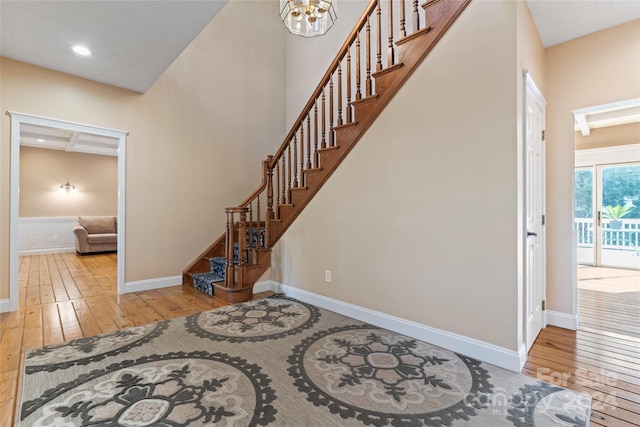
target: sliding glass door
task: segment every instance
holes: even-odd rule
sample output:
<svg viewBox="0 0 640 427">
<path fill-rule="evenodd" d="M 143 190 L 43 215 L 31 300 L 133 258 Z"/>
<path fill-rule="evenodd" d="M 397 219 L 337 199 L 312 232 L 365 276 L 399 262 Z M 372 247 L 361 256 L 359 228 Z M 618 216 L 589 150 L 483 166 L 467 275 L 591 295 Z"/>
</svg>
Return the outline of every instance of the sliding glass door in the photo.
<svg viewBox="0 0 640 427">
<path fill-rule="evenodd" d="M 586 168 L 576 168 L 575 173 L 575 187 L 574 220 L 577 237 L 577 260 L 578 264 L 595 265 L 594 226 L 594 168 L 588 167 Z"/>
<path fill-rule="evenodd" d="M 575 173 L 575 219 L 578 254 L 578 263 L 599 266 L 640 269 L 640 163 L 595 166 L 591 168 L 576 168 Z"/>
</svg>

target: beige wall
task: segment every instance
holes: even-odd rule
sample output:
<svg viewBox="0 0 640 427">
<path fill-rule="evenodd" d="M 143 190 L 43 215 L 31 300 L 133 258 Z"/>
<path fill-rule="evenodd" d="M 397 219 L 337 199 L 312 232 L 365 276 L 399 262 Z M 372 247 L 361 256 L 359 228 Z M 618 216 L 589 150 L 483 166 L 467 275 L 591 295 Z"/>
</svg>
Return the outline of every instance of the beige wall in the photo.
<svg viewBox="0 0 640 427">
<path fill-rule="evenodd" d="M 629 124 L 592 129 L 589 136 L 583 136 L 581 132 L 575 132 L 575 146 L 576 150 L 599 148 L 640 143 L 640 123 Z"/>
<path fill-rule="evenodd" d="M 518 204 L 517 91 L 516 34 L 517 4 L 513 2 L 478 1 L 472 3 L 414 74 L 332 177 L 276 246 L 273 268 L 274 280 L 319 294 L 511 349 L 517 350 L 518 270 Z M 333 270 L 333 283 L 324 283 L 324 270 Z"/>
<path fill-rule="evenodd" d="M 337 12 L 338 18 L 331 29 L 321 37 L 305 38 L 293 35 L 287 32 L 286 39 L 287 90 L 286 108 L 287 126 L 291 127 L 299 115 L 323 76 L 368 4 L 370 0 L 349 0 L 339 2 Z"/>
<path fill-rule="evenodd" d="M 117 157 L 29 147 L 20 147 L 20 184 L 19 217 L 46 217 L 92 215 L 117 215 Z M 78 191 L 74 193 L 58 192 L 60 185 L 67 182 L 75 185 Z"/>
<path fill-rule="evenodd" d="M 546 54 L 547 138 L 546 148 L 547 190 L 547 309 L 563 313 L 574 314 L 576 309 L 572 304 L 576 284 L 575 277 L 576 260 L 574 248 L 573 221 L 574 132 L 572 110 L 639 97 L 640 91 L 640 19 L 548 48 Z"/>
<path fill-rule="evenodd" d="M 129 131 L 126 147 L 126 282 L 176 276 L 225 229 L 224 207 L 238 203 L 259 184 L 259 163 L 280 144 L 285 132 L 285 35 L 276 12 L 278 5 L 276 1 L 231 1 L 226 6 L 145 94 L 139 94 L 2 58 L 1 66 L 0 107 L 3 113 L 8 110 Z M 1 123 L 0 176 L 0 299 L 8 298 L 10 160 L 9 117 L 3 114 Z"/>
</svg>

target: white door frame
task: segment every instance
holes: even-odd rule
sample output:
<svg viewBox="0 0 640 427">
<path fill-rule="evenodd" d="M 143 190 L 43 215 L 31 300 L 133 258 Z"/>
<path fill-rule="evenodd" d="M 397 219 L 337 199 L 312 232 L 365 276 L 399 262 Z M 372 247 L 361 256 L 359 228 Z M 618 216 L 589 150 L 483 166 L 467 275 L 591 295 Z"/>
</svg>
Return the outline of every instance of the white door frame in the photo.
<svg viewBox="0 0 640 427">
<path fill-rule="evenodd" d="M 600 230 L 597 226 L 597 211 L 600 206 L 597 199 L 601 197 L 598 190 L 600 186 L 601 170 L 604 167 L 628 165 L 632 165 L 640 163 L 640 144 L 629 144 L 623 145 L 588 149 L 575 150 L 574 161 L 574 170 L 581 168 L 588 168 L 592 170 L 593 174 L 593 205 L 594 233 L 593 266 L 601 266 L 601 254 L 596 252 L 599 246 L 596 239 L 600 239 Z M 574 238 L 574 251 L 577 251 L 577 242 Z M 575 293 L 575 305 L 577 308 L 577 291 Z M 575 183 L 572 191 L 575 198 Z M 573 286 L 577 289 L 577 280 Z M 630 268 L 628 267 L 614 267 L 609 268 Z M 582 109 L 574 111 L 582 111 L 587 109 Z"/>
<path fill-rule="evenodd" d="M 20 137 L 22 124 L 29 124 L 74 131 L 81 133 L 88 133 L 118 139 L 118 204 L 117 211 L 118 215 L 117 230 L 118 236 L 117 247 L 118 257 L 117 268 L 118 294 L 124 293 L 125 265 L 125 145 L 128 132 L 32 115 L 12 111 L 8 111 L 11 121 L 11 161 L 10 208 L 10 242 L 9 249 L 10 265 L 9 280 L 10 286 L 9 297 L 9 311 L 16 311 L 18 307 L 18 254 L 19 250 L 18 239 L 19 204 L 20 149 Z"/>
<path fill-rule="evenodd" d="M 527 105 L 528 97 L 533 97 L 533 101 L 543 110 L 542 125 L 542 132 L 545 128 L 545 121 L 544 112 L 546 105 L 546 101 L 531 76 L 528 70 L 524 70 L 523 123 L 523 162 L 524 166 L 523 175 L 523 231 L 524 250 L 523 253 L 524 258 L 522 262 L 523 268 L 522 282 L 524 287 L 524 295 L 523 302 L 522 319 L 524 330 L 524 344 L 528 353 L 533 342 L 531 338 L 532 333 L 529 330 L 528 311 L 530 290 L 529 288 L 530 284 L 527 258 L 528 254 L 527 204 L 529 198 L 527 182 L 527 138 Z M 546 239 L 545 232 L 544 219 L 542 225 L 538 230 L 541 248 L 541 288 L 540 293 L 541 298 L 540 305 L 546 300 Z M 546 210 L 544 201 L 546 192 L 545 147 L 545 142 L 543 138 L 541 157 L 542 165 L 542 176 L 540 177 L 542 181 L 542 202 L 541 211 L 545 212 Z M 541 328 L 547 327 L 546 313 L 543 305 L 542 307 L 541 320 Z"/>
</svg>

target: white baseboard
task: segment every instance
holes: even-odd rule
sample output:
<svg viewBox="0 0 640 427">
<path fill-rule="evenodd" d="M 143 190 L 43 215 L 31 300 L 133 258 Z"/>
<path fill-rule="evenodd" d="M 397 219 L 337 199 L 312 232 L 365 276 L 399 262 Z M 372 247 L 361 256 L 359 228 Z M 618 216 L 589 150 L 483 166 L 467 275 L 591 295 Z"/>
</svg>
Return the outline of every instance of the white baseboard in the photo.
<svg viewBox="0 0 640 427">
<path fill-rule="evenodd" d="M 11 310 L 10 304 L 10 300 L 8 299 L 2 299 L 4 300 L 0 300 L 0 313 L 10 312 Z"/>
<path fill-rule="evenodd" d="M 125 282 L 124 289 L 124 293 L 127 293 L 143 291 L 181 285 L 183 279 L 181 275 L 175 276 L 128 282 Z"/>
<path fill-rule="evenodd" d="M 20 250 L 18 253 L 19 256 L 28 256 L 48 254 L 57 253 L 66 253 L 75 252 L 75 247 L 71 247 L 53 248 L 42 249 L 26 250 Z"/>
<path fill-rule="evenodd" d="M 519 373 L 526 362 L 527 355 L 526 348 L 517 351 L 508 349 L 457 334 L 441 330 L 355 305 L 317 294 L 273 281 L 258 282 L 254 287 L 254 292 L 272 291 L 282 293 L 288 296 L 346 316 L 424 341 L 473 358 Z"/>
<path fill-rule="evenodd" d="M 545 314 L 546 325 L 549 325 L 571 330 L 577 330 L 579 325 L 579 314 L 574 315 L 547 310 L 546 309 Z"/>
<path fill-rule="evenodd" d="M 527 361 L 528 357 L 528 353 L 527 349 L 526 344 L 527 343 L 523 342 L 519 350 L 519 368 L 518 372 L 521 372 L 525 365 Z"/>
</svg>

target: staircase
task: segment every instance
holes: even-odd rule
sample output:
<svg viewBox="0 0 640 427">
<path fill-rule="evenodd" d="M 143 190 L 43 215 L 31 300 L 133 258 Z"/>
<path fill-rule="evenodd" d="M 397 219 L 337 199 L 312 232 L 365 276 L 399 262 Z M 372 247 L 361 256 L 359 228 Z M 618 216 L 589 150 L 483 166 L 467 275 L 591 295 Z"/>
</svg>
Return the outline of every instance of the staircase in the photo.
<svg viewBox="0 0 640 427">
<path fill-rule="evenodd" d="M 269 156 L 262 164 L 262 182 L 258 189 L 236 207 L 226 208 L 227 220 L 226 231 L 183 271 L 183 283 L 193 285 L 204 292 L 232 303 L 246 301 L 252 298 L 254 284 L 271 265 L 271 249 L 364 134 L 409 77 L 472 0 L 431 0 L 419 7 L 418 0 L 371 0 L 275 155 Z"/>
</svg>

